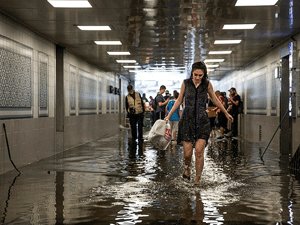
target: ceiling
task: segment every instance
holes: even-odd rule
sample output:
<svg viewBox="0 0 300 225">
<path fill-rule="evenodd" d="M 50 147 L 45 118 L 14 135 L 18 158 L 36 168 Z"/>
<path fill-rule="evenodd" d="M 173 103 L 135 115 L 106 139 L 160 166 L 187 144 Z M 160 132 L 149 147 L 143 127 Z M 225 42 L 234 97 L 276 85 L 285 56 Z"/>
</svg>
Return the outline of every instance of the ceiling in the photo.
<svg viewBox="0 0 300 225">
<path fill-rule="evenodd" d="M 275 6 L 235 7 L 236 0 L 89 0 L 92 8 L 73 9 L 63 8 L 55 8 L 45 0 L 0 0 L 0 11 L 28 28 L 49 40 L 64 47 L 70 52 L 106 71 L 112 71 L 132 78 L 134 74 L 117 62 L 116 59 L 134 59 L 145 70 L 180 68 L 188 68 L 195 61 L 213 58 L 225 58 L 224 62 L 219 63 L 219 67 L 209 75 L 211 79 L 219 80 L 229 72 L 244 67 L 269 51 L 275 46 L 300 32 L 300 0 L 279 0 Z M 222 30 L 223 25 L 234 23 L 257 23 L 256 27 L 252 30 Z M 109 25 L 112 31 L 83 31 L 78 29 L 76 25 Z M 94 40 L 121 40 L 122 46 L 102 46 L 94 44 Z M 215 39 L 242 39 L 241 43 L 233 45 L 214 45 Z M 109 56 L 106 51 L 129 51 L 131 56 Z M 209 55 L 208 52 L 214 50 L 232 50 L 231 55 Z"/>
</svg>

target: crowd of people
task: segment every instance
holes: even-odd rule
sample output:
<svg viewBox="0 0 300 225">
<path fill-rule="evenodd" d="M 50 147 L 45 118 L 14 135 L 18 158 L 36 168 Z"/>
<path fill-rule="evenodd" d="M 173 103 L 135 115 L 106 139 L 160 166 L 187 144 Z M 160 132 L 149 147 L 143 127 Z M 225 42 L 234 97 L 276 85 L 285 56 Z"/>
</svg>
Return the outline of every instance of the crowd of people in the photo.
<svg viewBox="0 0 300 225">
<path fill-rule="evenodd" d="M 128 94 L 126 97 L 126 108 L 130 123 L 133 141 L 138 140 L 139 143 L 143 141 L 143 122 L 145 110 L 151 113 L 151 126 L 159 119 L 165 120 L 171 124 L 172 140 L 183 146 L 184 154 L 184 166 L 183 179 L 191 180 L 191 165 L 193 150 L 195 148 L 195 173 L 194 184 L 200 184 L 204 163 L 204 150 L 209 138 L 213 136 L 213 132 L 217 130 L 219 134 L 216 138 L 220 139 L 231 136 L 236 138 L 238 134 L 238 114 L 241 113 L 241 107 L 242 103 L 241 98 L 234 87 L 229 89 L 229 97 L 226 96 L 226 92 L 214 91 L 212 83 L 208 80 L 206 65 L 202 62 L 195 62 L 192 66 L 190 78 L 183 80 L 180 91 L 174 90 L 172 96 L 163 84 L 160 86 L 159 91 L 155 97 L 151 96 L 147 99 L 145 93 L 141 96 L 138 92 L 134 91 L 132 85 L 128 85 Z"/>
</svg>

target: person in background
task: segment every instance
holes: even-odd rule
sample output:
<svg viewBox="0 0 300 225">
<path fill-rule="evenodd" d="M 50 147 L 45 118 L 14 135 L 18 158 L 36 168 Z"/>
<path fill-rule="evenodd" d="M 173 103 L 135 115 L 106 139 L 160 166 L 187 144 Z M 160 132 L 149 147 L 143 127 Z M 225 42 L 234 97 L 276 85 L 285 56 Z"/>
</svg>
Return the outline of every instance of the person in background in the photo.
<svg viewBox="0 0 300 225">
<path fill-rule="evenodd" d="M 142 99 L 144 104 L 147 102 L 149 102 L 147 98 L 145 93 L 142 94 Z"/>
<path fill-rule="evenodd" d="M 213 139 L 216 135 L 216 119 L 218 106 L 217 108 L 214 103 L 211 99 L 209 95 L 208 94 L 208 99 L 206 112 L 208 113 L 208 117 L 210 122 L 211 130 L 211 136 Z"/>
<path fill-rule="evenodd" d="M 161 85 L 158 93 L 156 97 L 155 98 L 155 104 L 157 105 L 155 113 L 155 121 L 159 119 L 164 119 L 165 115 L 165 108 L 169 100 L 169 98 L 165 99 L 163 95 L 165 93 L 166 89 L 165 85 Z"/>
<path fill-rule="evenodd" d="M 182 84 L 179 95 L 171 110 L 165 119 L 166 121 L 170 120 L 171 116 L 184 100 L 185 102 L 185 106 L 179 123 L 179 127 L 177 139 L 177 143 L 183 142 L 184 158 L 184 167 L 183 178 L 190 180 L 191 172 L 191 163 L 193 152 L 193 147 L 195 147 L 195 167 L 196 173 L 194 181 L 195 185 L 199 185 L 204 165 L 204 150 L 210 135 L 211 129 L 210 124 L 206 110 L 206 105 L 208 97 L 208 93 L 217 108 L 221 109 L 229 120 L 233 120 L 232 116 L 225 109 L 216 96 L 211 82 L 208 79 L 206 65 L 202 62 L 195 62 L 192 66 L 191 75 L 189 79 L 185 79 Z"/>
<path fill-rule="evenodd" d="M 138 139 L 138 142 L 141 143 L 143 142 L 143 129 L 144 109 L 144 105 L 142 99 L 142 98 L 139 92 L 136 92 L 131 84 L 130 83 L 127 87 L 128 94 L 126 97 L 125 101 L 125 105 L 130 124 L 131 130 L 132 140 L 135 144 L 136 143 L 136 139 Z"/>
<path fill-rule="evenodd" d="M 221 92 L 221 96 L 222 96 L 224 100 L 225 108 L 226 110 L 228 107 L 228 99 L 226 95 L 226 92 Z"/>
<path fill-rule="evenodd" d="M 164 99 L 167 100 L 170 98 L 171 98 L 171 93 L 170 95 L 169 90 L 166 90 L 165 93 Z"/>
<path fill-rule="evenodd" d="M 154 103 L 155 99 L 151 96 L 149 96 L 150 101 L 149 102 L 149 108 L 151 115 L 151 125 L 152 127 L 155 121 L 155 111 L 154 107 L 155 101 Z"/>
<path fill-rule="evenodd" d="M 144 105 L 145 111 L 150 111 L 149 106 L 149 102 L 147 98 L 145 93 L 143 93 L 142 96 L 142 100 Z"/>
<path fill-rule="evenodd" d="M 223 106 L 224 104 L 225 110 L 226 108 L 228 112 L 228 97 L 226 96 L 226 92 L 221 92 L 221 94 L 222 98 L 224 102 Z M 231 121 L 227 120 L 227 119 L 226 117 L 227 125 L 226 124 L 224 134 L 226 137 L 226 135 L 229 131 L 230 129 L 231 131 L 231 127 L 230 124 L 231 126 Z"/>
<path fill-rule="evenodd" d="M 217 139 L 222 139 L 224 138 L 224 134 L 227 128 L 227 119 L 224 113 L 218 108 L 217 111 L 217 115 L 218 125 L 220 133 L 220 136 L 217 137 Z M 222 94 L 220 91 L 216 91 L 215 93 L 221 103 L 226 110 L 227 107 L 224 96 Z"/>
<path fill-rule="evenodd" d="M 177 108 L 174 112 L 170 118 L 170 122 L 172 134 L 172 139 L 173 141 L 177 139 L 178 125 L 180 117 L 180 108 Z M 172 108 L 179 95 L 179 93 L 175 90 L 173 91 L 173 95 L 170 99 L 166 107 L 166 114 L 167 116 L 169 112 Z"/>
<path fill-rule="evenodd" d="M 237 93 L 236 89 L 233 87 L 228 90 L 230 94 L 229 97 L 228 101 L 229 103 L 229 109 L 230 113 L 234 119 L 231 125 L 232 136 L 235 137 L 237 137 L 238 133 L 238 113 L 239 115 L 238 109 L 241 99 L 239 95 Z"/>
</svg>

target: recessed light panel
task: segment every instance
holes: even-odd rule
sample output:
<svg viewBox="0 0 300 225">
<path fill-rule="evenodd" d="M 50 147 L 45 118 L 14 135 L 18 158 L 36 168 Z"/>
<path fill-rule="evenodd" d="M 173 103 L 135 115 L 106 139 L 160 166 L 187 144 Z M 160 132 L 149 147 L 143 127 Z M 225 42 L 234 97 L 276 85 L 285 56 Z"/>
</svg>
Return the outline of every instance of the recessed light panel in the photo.
<svg viewBox="0 0 300 225">
<path fill-rule="evenodd" d="M 116 60 L 117 63 L 136 63 L 136 60 Z"/>
<path fill-rule="evenodd" d="M 209 68 L 216 68 L 220 66 L 217 64 L 206 64 L 206 67 Z"/>
<path fill-rule="evenodd" d="M 205 59 L 204 61 L 205 63 L 212 62 L 224 62 L 224 59 Z"/>
<path fill-rule="evenodd" d="M 139 65 L 127 65 L 122 67 L 125 67 L 123 68 L 130 69 L 128 68 L 133 69 L 135 69 L 133 68 L 138 69 L 142 67 Z"/>
<path fill-rule="evenodd" d="M 112 29 L 108 26 L 77 26 L 80 30 L 95 31 L 105 31 L 110 30 Z"/>
<path fill-rule="evenodd" d="M 92 7 L 88 1 L 86 0 L 48 0 L 48 1 L 53 7 L 60 8 L 90 8 Z"/>
<path fill-rule="evenodd" d="M 208 55 L 209 54 L 230 54 L 233 52 L 231 51 L 209 51 Z"/>
<path fill-rule="evenodd" d="M 108 53 L 107 51 L 108 55 L 130 55 L 130 52 L 116 52 L 108 51 Z"/>
<path fill-rule="evenodd" d="M 94 42 L 98 45 L 121 45 L 123 44 L 119 41 L 96 41 Z"/>
<path fill-rule="evenodd" d="M 241 41 L 242 40 L 215 40 L 214 44 L 239 44 Z"/>
<path fill-rule="evenodd" d="M 237 6 L 267 6 L 274 5 L 276 4 L 278 0 L 237 0 L 236 4 L 234 5 Z"/>
<path fill-rule="evenodd" d="M 255 29 L 253 28 L 257 25 L 255 24 L 225 24 L 223 27 L 224 30 L 233 30 L 248 29 Z"/>
</svg>

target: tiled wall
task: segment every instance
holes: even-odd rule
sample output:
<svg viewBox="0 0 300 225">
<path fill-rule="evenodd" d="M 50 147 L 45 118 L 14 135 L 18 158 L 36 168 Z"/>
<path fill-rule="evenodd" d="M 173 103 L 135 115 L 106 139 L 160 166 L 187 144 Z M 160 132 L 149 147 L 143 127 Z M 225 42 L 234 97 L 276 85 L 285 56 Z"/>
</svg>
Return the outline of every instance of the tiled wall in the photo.
<svg viewBox="0 0 300 225">
<path fill-rule="evenodd" d="M 0 94 L 0 121 L 1 125 L 0 130 L 0 174 L 13 169 L 8 157 L 7 145 L 3 125 L 4 123 L 7 131 L 8 142 L 12 158 L 17 167 L 25 165 L 49 156 L 55 154 L 55 127 L 54 114 L 55 80 L 54 72 L 55 70 L 55 45 L 43 39 L 26 29 L 16 24 L 4 16 L 0 15 Z"/>
<path fill-rule="evenodd" d="M 122 102 L 126 94 L 125 89 L 121 89 L 121 93 L 119 96 L 116 92 L 110 93 L 109 87 L 119 88 L 119 76 L 112 73 L 99 71 L 98 69 L 84 62 L 73 55 L 66 52 L 64 58 L 64 73 L 65 79 L 64 83 L 65 93 L 65 115 L 66 115 L 64 127 L 65 127 L 64 138 L 64 150 L 95 139 L 117 133 L 119 129 L 119 99 Z M 127 85 L 127 79 L 122 79 L 122 85 Z"/>
<path fill-rule="evenodd" d="M 55 107 L 56 89 L 56 46 L 0 14 L 0 116 L 0 174 L 13 169 L 9 160 L 3 125 L 6 125 L 8 140 L 13 161 L 19 167 L 50 156 L 67 149 L 104 136 L 108 136 L 117 133 L 119 128 L 119 99 L 125 98 L 126 90 L 121 90 L 121 95 L 109 92 L 109 85 L 118 88 L 120 75 L 104 72 L 65 51 L 64 58 L 64 95 L 65 103 L 64 107 L 65 115 L 63 134 L 56 132 L 55 126 L 56 122 L 55 113 Z M 127 85 L 127 79 L 122 79 L 122 87 Z"/>
</svg>

